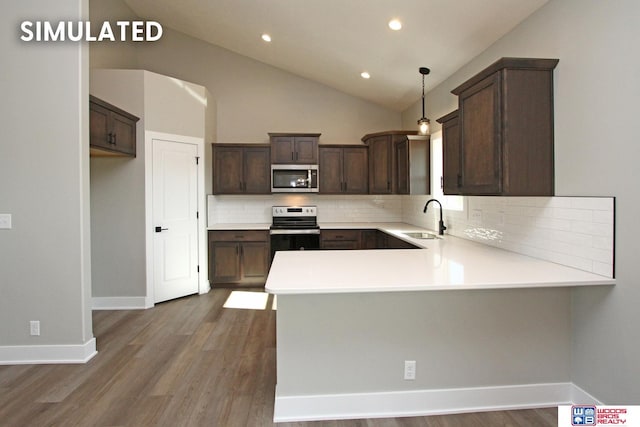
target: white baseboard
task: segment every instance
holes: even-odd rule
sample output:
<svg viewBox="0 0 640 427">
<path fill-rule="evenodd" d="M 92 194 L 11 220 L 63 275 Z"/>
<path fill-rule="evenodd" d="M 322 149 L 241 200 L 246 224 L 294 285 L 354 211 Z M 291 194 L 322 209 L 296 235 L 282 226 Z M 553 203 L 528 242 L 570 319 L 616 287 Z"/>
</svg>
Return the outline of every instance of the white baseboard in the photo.
<svg viewBox="0 0 640 427">
<path fill-rule="evenodd" d="M 549 407 L 565 404 L 571 404 L 575 386 L 571 383 L 553 383 L 551 384 L 533 384 L 510 386 L 404 391 L 392 392 L 297 396 L 280 396 L 276 386 L 276 396 L 274 412 L 274 422 L 287 422 L 368 418 L 382 418 L 436 415 L 457 413 Z"/>
<path fill-rule="evenodd" d="M 145 309 L 153 307 L 154 303 L 148 297 L 141 296 L 137 297 L 92 297 L 92 310 L 122 310 Z"/>
<path fill-rule="evenodd" d="M 591 395 L 581 388 L 574 384 L 572 384 L 571 397 L 571 404 L 585 404 L 602 405 L 606 404 Z"/>
<path fill-rule="evenodd" d="M 79 364 L 86 363 L 97 354 L 95 338 L 92 338 L 84 344 L 76 345 L 43 345 L 21 346 L 0 346 L 0 365 L 31 364 Z"/>
</svg>

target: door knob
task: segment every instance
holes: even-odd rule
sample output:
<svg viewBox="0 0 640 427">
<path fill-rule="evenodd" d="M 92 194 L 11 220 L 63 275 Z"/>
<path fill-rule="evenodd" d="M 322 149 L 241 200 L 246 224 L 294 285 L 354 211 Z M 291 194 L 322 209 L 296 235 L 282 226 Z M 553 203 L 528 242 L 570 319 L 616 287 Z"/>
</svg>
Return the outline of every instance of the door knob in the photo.
<svg viewBox="0 0 640 427">
<path fill-rule="evenodd" d="M 163 228 L 159 226 L 156 226 L 155 228 L 155 232 L 160 232 L 168 230 L 168 228 Z"/>
</svg>

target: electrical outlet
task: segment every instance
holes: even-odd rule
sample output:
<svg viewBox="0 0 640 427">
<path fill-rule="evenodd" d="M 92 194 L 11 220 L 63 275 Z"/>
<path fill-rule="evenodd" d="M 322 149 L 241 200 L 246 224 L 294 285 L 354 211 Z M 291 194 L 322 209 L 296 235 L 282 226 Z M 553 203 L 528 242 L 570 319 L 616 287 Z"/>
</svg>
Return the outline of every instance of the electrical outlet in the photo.
<svg viewBox="0 0 640 427">
<path fill-rule="evenodd" d="M 0 229 L 10 229 L 12 228 L 11 219 L 11 214 L 0 214 Z"/>
<path fill-rule="evenodd" d="M 404 363 L 404 380 L 415 380 L 416 376 L 416 361 L 408 360 L 407 359 Z"/>
<path fill-rule="evenodd" d="M 33 336 L 39 336 L 40 334 L 40 322 L 36 320 L 32 321 L 30 321 L 30 335 Z"/>
<path fill-rule="evenodd" d="M 469 218 L 470 222 L 474 224 L 478 224 L 482 223 L 482 210 L 480 209 L 472 209 L 470 212 Z"/>
</svg>

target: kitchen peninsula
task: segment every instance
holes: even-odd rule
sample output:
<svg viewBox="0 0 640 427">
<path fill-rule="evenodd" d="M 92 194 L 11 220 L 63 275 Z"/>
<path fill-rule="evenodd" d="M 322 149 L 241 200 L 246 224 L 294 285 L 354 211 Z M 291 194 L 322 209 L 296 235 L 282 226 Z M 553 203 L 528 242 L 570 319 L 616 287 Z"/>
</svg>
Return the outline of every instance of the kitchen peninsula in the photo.
<svg viewBox="0 0 640 427">
<path fill-rule="evenodd" d="M 606 285 L 616 284 L 613 279 L 450 236 L 428 240 L 408 238 L 403 232 L 417 229 L 395 229 L 388 225 L 380 229 L 424 249 L 278 252 L 274 260 L 266 284 L 266 290 L 277 296 L 277 386 L 274 420 L 281 421 L 403 416 L 513 408 L 553 406 L 580 398 L 582 391 L 570 381 L 571 337 L 571 286 L 595 286 L 606 292 Z"/>
</svg>

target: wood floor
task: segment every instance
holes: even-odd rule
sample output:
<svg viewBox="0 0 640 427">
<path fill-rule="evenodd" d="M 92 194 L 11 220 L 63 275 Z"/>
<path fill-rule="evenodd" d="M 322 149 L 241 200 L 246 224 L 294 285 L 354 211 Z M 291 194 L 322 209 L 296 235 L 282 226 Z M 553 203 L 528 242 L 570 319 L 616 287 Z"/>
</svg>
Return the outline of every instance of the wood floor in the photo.
<svg viewBox="0 0 640 427">
<path fill-rule="evenodd" d="M 97 311 L 93 313 L 94 331 L 99 353 L 86 365 L 30 365 L 0 366 L 0 426 L 272 426 L 275 379 L 275 311 L 232 309 L 222 307 L 230 291 L 221 289 L 202 296 L 193 296 L 161 304 L 152 309 L 129 311 Z M 557 408 L 510 411 L 441 416 L 276 424 L 281 427 L 356 427 L 373 426 L 377 427 L 556 426 Z"/>
</svg>

